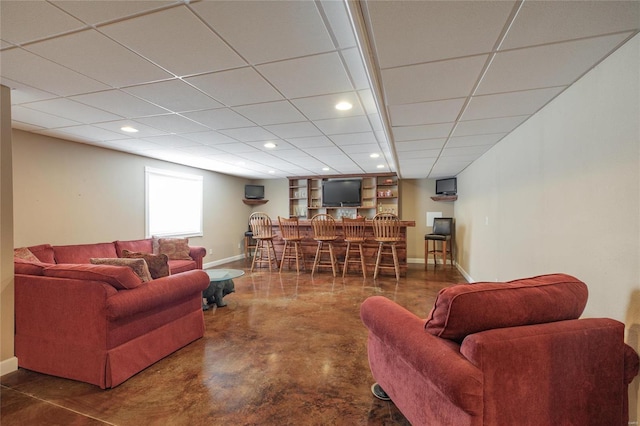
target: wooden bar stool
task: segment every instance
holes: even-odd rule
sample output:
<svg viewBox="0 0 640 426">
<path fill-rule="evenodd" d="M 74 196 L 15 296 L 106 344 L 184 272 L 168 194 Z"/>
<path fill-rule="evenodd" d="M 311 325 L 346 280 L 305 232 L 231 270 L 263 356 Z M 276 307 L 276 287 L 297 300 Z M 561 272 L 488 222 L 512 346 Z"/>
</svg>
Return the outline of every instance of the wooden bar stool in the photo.
<svg viewBox="0 0 640 426">
<path fill-rule="evenodd" d="M 453 218 L 434 218 L 433 229 L 433 233 L 425 235 L 425 270 L 427 267 L 428 258 L 429 254 L 433 254 L 434 263 L 437 267 L 437 261 L 436 256 L 441 254 L 443 265 L 446 265 L 447 255 L 449 253 L 451 265 L 453 266 L 453 242 L 452 237 L 454 228 L 453 225 Z M 433 249 L 430 249 L 429 241 L 433 241 Z M 439 240 L 441 243 L 441 247 L 438 251 L 437 244 Z"/>
<path fill-rule="evenodd" d="M 395 269 L 396 279 L 399 280 L 400 272 L 399 264 L 396 247 L 397 243 L 401 240 L 399 218 L 395 214 L 387 213 L 380 213 L 373 217 L 374 239 L 379 243 L 374 273 L 374 279 L 376 279 L 378 274 L 379 269 Z M 385 264 L 381 262 L 385 248 L 391 248 L 391 254 L 393 258 L 393 265 L 389 264 Z"/>
<path fill-rule="evenodd" d="M 285 242 L 282 255 L 280 267 L 280 272 L 282 272 L 286 260 L 288 265 L 290 265 L 291 260 L 295 258 L 297 274 L 300 272 L 300 267 L 299 262 L 302 261 L 302 269 L 305 269 L 305 257 L 301 247 L 302 238 L 299 232 L 299 224 L 298 217 L 290 218 L 285 218 L 278 216 L 279 225 L 282 237 Z M 293 248 L 294 253 L 290 253 Z"/>
<path fill-rule="evenodd" d="M 256 212 L 250 215 L 249 222 L 253 239 L 257 240 L 251 268 L 252 273 L 256 262 L 259 266 L 266 262 L 269 267 L 270 273 L 272 269 L 272 262 L 274 262 L 276 270 L 278 269 L 278 263 L 273 243 L 272 221 L 266 213 L 260 212 Z"/>
<path fill-rule="evenodd" d="M 334 278 L 336 275 L 336 269 L 337 261 L 333 249 L 333 243 L 337 238 L 335 219 L 331 215 L 325 214 L 316 214 L 311 220 L 314 236 L 313 238 L 318 242 L 318 245 L 312 269 L 312 277 L 318 267 L 331 266 Z M 326 261 L 322 260 L 322 254 L 328 254 L 330 258 Z"/>
<path fill-rule="evenodd" d="M 366 268 L 363 249 L 363 244 L 365 241 L 365 217 L 353 219 L 342 217 L 343 230 L 344 234 L 344 239 L 347 244 L 343 270 L 343 277 L 344 277 L 348 269 L 350 263 L 360 264 L 362 272 L 363 278 L 366 278 Z M 350 252 L 352 248 L 357 251 L 360 258 L 350 259 Z"/>
</svg>

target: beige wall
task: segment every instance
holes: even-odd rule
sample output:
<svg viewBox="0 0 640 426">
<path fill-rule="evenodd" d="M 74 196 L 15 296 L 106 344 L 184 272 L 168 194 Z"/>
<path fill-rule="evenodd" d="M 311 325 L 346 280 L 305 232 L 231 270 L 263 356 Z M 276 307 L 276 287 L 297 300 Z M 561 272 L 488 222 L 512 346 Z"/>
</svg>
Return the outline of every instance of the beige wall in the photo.
<svg viewBox="0 0 640 426">
<path fill-rule="evenodd" d="M 639 352 L 640 310 L 640 143 L 640 36 L 636 36 L 469 167 L 458 176 L 458 200 L 455 205 L 460 265 L 474 280 L 504 280 L 544 273 L 563 272 L 571 274 L 586 282 L 589 289 L 589 300 L 584 313 L 585 317 L 609 317 L 625 322 L 628 342 Z M 638 396 L 639 378 L 630 386 L 631 420 L 637 420 L 640 403 Z"/>
<path fill-rule="evenodd" d="M 0 86 L 0 375 L 15 370 L 17 366 L 17 362 L 14 357 L 14 285 L 13 252 L 13 221 L 12 156 L 10 90 L 4 86 Z"/>
<path fill-rule="evenodd" d="M 60 245 L 143 238 L 145 230 L 144 166 L 202 175 L 204 179 L 204 236 L 189 239 L 192 245 L 202 245 L 214 253 L 205 257 L 205 263 L 231 258 L 244 252 L 237 246 L 242 242 L 250 207 L 243 204 L 244 186 L 249 180 L 160 161 L 20 131 L 13 130 L 14 196 L 15 219 L 14 230 L 16 247 L 47 243 Z"/>
</svg>

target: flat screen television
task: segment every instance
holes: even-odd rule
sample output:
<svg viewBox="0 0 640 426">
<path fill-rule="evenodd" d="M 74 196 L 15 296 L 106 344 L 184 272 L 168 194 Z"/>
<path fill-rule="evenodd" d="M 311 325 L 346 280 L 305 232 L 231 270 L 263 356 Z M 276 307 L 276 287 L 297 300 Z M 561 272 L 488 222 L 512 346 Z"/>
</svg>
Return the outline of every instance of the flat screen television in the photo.
<svg viewBox="0 0 640 426">
<path fill-rule="evenodd" d="M 245 185 L 245 199 L 263 199 L 264 197 L 264 186 L 262 185 L 256 185 L 249 184 Z"/>
<path fill-rule="evenodd" d="M 454 177 L 450 178 L 436 180 L 436 195 L 457 195 L 457 178 Z"/>
<path fill-rule="evenodd" d="M 323 181 L 322 188 L 322 207 L 353 207 L 361 205 L 361 199 L 362 179 L 353 179 L 332 179 Z"/>
</svg>

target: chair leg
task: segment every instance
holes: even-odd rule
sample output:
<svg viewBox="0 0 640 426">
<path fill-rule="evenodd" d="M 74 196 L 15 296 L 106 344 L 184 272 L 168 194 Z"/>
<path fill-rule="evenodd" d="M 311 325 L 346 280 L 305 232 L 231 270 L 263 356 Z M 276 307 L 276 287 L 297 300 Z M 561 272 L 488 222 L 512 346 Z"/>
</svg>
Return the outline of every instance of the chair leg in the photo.
<svg viewBox="0 0 640 426">
<path fill-rule="evenodd" d="M 366 270 L 365 259 L 363 254 L 363 250 L 362 243 L 359 243 L 358 245 L 360 258 L 361 262 L 362 271 L 363 275 L 363 278 L 366 278 Z"/>
<path fill-rule="evenodd" d="M 428 249 L 429 243 L 428 245 L 429 240 L 425 239 L 424 246 L 424 259 L 425 267 L 424 265 L 425 270 L 427 269 L 428 261 Z"/>
<path fill-rule="evenodd" d="M 334 254 L 333 250 L 333 246 L 331 242 L 328 243 L 329 247 L 330 260 L 332 268 L 333 276 L 336 277 L 336 265 L 337 261 Z"/>
<path fill-rule="evenodd" d="M 377 279 L 379 267 L 380 265 L 380 261 L 382 254 L 383 247 L 383 243 L 380 242 L 379 245 L 376 261 L 374 272 L 374 280 Z"/>
<path fill-rule="evenodd" d="M 398 257 L 397 255 L 396 244 L 392 244 L 392 252 L 394 264 L 394 267 L 397 281 L 399 281 L 400 277 L 400 271 Z"/>
<path fill-rule="evenodd" d="M 250 272 L 253 272 L 255 264 L 261 249 L 261 246 L 262 240 L 258 240 L 256 244 L 256 246 L 252 262 Z"/>
<path fill-rule="evenodd" d="M 443 240 L 442 243 L 442 256 L 443 266 L 446 266 L 447 258 L 447 244 L 446 240 Z"/>
<path fill-rule="evenodd" d="M 294 248 L 296 259 L 296 270 L 298 274 L 300 273 L 299 262 L 300 257 L 299 248 L 299 243 L 300 242 L 296 241 L 294 243 Z M 304 264 L 303 267 L 304 269 Z"/>
<path fill-rule="evenodd" d="M 350 241 L 347 241 L 347 243 L 345 257 L 342 276 L 344 278 L 347 271 L 348 270 L 349 254 L 351 246 L 351 245 Z"/>
</svg>

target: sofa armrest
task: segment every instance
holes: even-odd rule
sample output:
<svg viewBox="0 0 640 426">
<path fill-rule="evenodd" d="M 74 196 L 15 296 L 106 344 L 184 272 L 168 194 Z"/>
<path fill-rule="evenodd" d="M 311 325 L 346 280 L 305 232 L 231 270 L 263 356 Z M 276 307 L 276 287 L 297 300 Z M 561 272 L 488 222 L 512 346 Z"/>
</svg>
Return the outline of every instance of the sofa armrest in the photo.
<svg viewBox="0 0 640 426">
<path fill-rule="evenodd" d="M 97 346 L 104 343 L 106 339 L 106 302 L 109 297 L 116 295 L 117 291 L 114 287 L 103 282 L 29 275 L 15 275 L 15 302 L 16 336 L 26 336 L 40 338 L 44 340 L 49 339 L 76 344 L 81 341 L 88 346 Z M 55 323 L 55 329 L 51 328 Z"/>
<path fill-rule="evenodd" d="M 626 424 L 623 406 L 627 398 L 627 387 L 625 377 L 624 324 L 611 319 L 580 319 L 490 330 L 467 336 L 461 346 L 461 352 L 484 373 L 485 381 L 485 421 L 491 424 L 519 424 L 525 417 L 529 424 Z"/>
<path fill-rule="evenodd" d="M 203 267 L 203 259 L 206 255 L 206 248 L 198 246 L 190 246 L 190 252 L 189 254 L 192 259 L 196 262 L 196 268 L 198 269 L 202 269 Z"/>
<path fill-rule="evenodd" d="M 422 377 L 415 379 L 429 382 L 443 394 L 451 403 L 467 412 L 481 411 L 483 378 L 480 370 L 465 359 L 459 352 L 459 345 L 454 342 L 431 335 L 424 330 L 425 321 L 391 300 L 381 296 L 373 296 L 366 299 L 361 306 L 361 319 L 369 331 L 369 339 L 376 339 L 381 342 L 386 353 L 383 357 L 399 357 L 414 368 Z M 376 360 L 377 355 L 371 353 L 372 345 L 369 345 L 369 359 L 374 377 L 394 400 L 394 394 L 402 391 L 393 387 L 402 388 L 403 383 L 381 383 L 376 375 L 387 367 Z M 397 374 L 390 372 L 392 377 Z"/>
<path fill-rule="evenodd" d="M 161 278 L 147 282 L 133 290 L 121 291 L 108 299 L 106 304 L 107 316 L 110 320 L 115 320 L 151 310 L 160 306 L 173 305 L 186 299 L 197 297 L 199 301 L 202 297 L 201 293 L 209 286 L 209 276 L 203 270 L 190 270 L 182 273 Z"/>
</svg>

